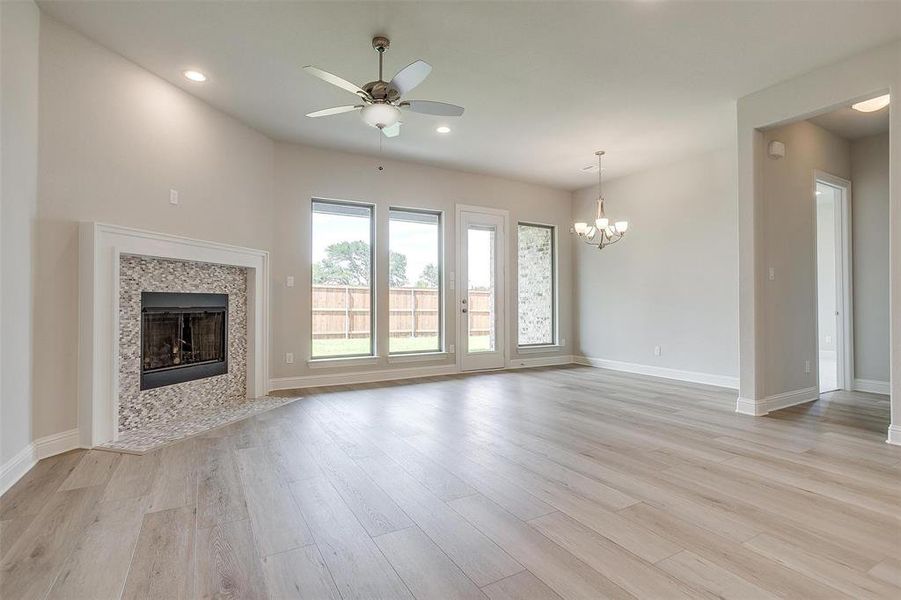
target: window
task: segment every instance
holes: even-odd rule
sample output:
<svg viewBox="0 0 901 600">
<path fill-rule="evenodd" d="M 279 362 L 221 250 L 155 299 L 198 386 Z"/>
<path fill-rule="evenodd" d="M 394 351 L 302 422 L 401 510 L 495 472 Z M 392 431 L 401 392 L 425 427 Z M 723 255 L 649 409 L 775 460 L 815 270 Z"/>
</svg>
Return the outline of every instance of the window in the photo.
<svg viewBox="0 0 901 600">
<path fill-rule="evenodd" d="M 518 346 L 552 345 L 556 343 L 556 318 L 555 293 L 556 285 L 554 228 L 550 226 L 519 223 L 518 228 Z"/>
<path fill-rule="evenodd" d="M 389 354 L 437 352 L 442 350 L 442 242 L 440 214 L 432 212 L 392 208 L 389 212 Z"/>
<path fill-rule="evenodd" d="M 374 329 L 372 284 L 374 268 L 372 243 L 374 238 L 373 206 L 368 205 L 331 201 L 313 200 L 312 208 L 312 358 L 368 356 L 373 354 Z"/>
</svg>

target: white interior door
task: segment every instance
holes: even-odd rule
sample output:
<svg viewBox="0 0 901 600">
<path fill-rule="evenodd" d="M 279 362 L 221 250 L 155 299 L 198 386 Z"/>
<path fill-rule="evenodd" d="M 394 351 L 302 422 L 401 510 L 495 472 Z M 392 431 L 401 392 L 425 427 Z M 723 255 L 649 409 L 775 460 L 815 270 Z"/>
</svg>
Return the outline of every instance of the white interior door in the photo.
<svg viewBox="0 0 901 600">
<path fill-rule="evenodd" d="M 465 371 L 505 368 L 506 342 L 505 293 L 505 219 L 502 215 L 465 210 L 459 213 L 458 225 L 461 271 L 457 297 L 460 328 L 459 334 L 460 368 Z"/>
<path fill-rule="evenodd" d="M 853 378 L 850 281 L 850 212 L 849 208 L 850 182 L 825 174 L 819 174 L 816 181 L 817 265 L 817 312 L 818 386 L 820 393 L 839 389 L 850 389 Z"/>
</svg>

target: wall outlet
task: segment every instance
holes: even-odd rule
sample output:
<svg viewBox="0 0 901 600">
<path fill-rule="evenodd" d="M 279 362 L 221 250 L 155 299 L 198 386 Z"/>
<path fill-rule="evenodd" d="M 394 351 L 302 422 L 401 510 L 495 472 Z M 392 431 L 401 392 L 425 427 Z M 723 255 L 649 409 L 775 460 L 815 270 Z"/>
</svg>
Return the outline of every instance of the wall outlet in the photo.
<svg viewBox="0 0 901 600">
<path fill-rule="evenodd" d="M 832 337 L 831 335 L 827 335 L 826 337 L 825 335 L 825 343 L 827 344 L 831 344 L 832 342 Z"/>
<path fill-rule="evenodd" d="M 657 356 L 661 356 L 662 353 L 661 346 L 658 345 L 654 347 L 654 355 Z"/>
<path fill-rule="evenodd" d="M 170 189 L 169 203 L 172 205 L 178 205 L 179 203 L 179 196 L 178 191 L 174 189 Z"/>
<path fill-rule="evenodd" d="M 448 352 L 452 354 L 455 353 L 455 345 L 451 344 L 450 346 L 449 344 Z"/>
<path fill-rule="evenodd" d="M 561 338 L 560 343 L 561 346 L 565 346 L 566 344 L 566 338 Z"/>
<path fill-rule="evenodd" d="M 289 352 L 290 353 L 286 353 L 285 358 L 285 360 L 287 364 L 293 364 L 294 362 L 294 354 Z"/>
<path fill-rule="evenodd" d="M 287 276 L 286 279 L 286 286 L 289 287 L 294 287 L 295 283 L 295 281 L 294 276 Z"/>
<path fill-rule="evenodd" d="M 775 268 L 773 267 L 769 267 L 768 272 L 768 279 L 771 281 L 775 280 Z"/>
<path fill-rule="evenodd" d="M 808 360 L 806 361 L 805 362 L 805 373 L 809 374 L 811 371 L 811 362 L 812 361 Z"/>
</svg>

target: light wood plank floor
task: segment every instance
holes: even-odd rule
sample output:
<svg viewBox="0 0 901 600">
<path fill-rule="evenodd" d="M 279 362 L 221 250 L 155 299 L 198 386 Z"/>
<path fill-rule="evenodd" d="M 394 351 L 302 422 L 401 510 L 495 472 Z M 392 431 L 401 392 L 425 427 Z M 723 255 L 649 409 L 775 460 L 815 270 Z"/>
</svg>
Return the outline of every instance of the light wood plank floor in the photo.
<svg viewBox="0 0 901 600">
<path fill-rule="evenodd" d="M 581 367 L 561 367 L 311 390 L 295 403 L 143 456 L 77 451 L 42 461 L 0 500 L 1 598 L 400 598 L 434 599 L 713 598 L 901 598 L 901 449 L 884 444 L 889 410 L 886 396 L 836 392 L 814 404 L 757 419 L 735 414 L 733 391 Z"/>
</svg>

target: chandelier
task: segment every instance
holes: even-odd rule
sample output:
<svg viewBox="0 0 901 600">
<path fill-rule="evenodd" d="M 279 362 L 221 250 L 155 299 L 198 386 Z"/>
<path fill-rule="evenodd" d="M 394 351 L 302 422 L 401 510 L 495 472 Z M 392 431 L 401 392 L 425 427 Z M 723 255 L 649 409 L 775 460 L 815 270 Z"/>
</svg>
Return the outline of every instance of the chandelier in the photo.
<svg viewBox="0 0 901 600">
<path fill-rule="evenodd" d="M 601 249 L 622 239 L 627 231 L 630 223 L 626 220 L 614 221 L 611 226 L 611 220 L 605 213 L 605 203 L 602 193 L 602 179 L 601 158 L 606 153 L 602 150 L 596 152 L 598 159 L 598 192 L 596 217 L 593 225 L 583 222 L 575 222 L 571 231 L 577 234 L 585 243 Z"/>
</svg>

